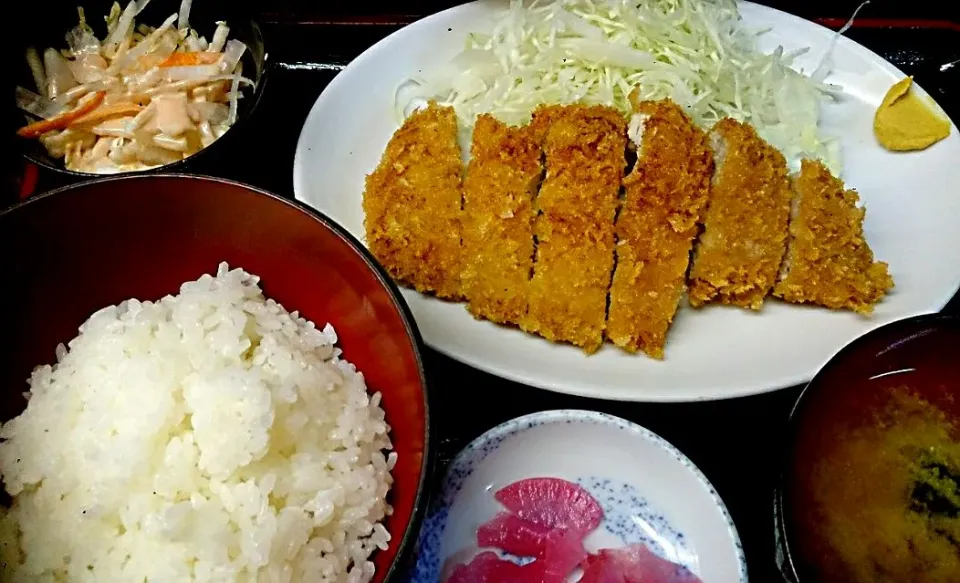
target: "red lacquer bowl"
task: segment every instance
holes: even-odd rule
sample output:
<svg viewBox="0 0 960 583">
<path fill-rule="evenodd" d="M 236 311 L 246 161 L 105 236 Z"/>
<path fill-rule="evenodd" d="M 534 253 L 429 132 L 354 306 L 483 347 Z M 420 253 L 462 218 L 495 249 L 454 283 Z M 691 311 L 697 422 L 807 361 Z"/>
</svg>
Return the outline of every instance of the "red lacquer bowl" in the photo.
<svg viewBox="0 0 960 583">
<path fill-rule="evenodd" d="M 55 346 L 76 336 L 79 325 L 98 309 L 130 298 L 155 299 L 177 292 L 181 283 L 215 271 L 221 260 L 259 276 L 266 296 L 322 326 L 328 321 L 335 327 L 345 358 L 359 367 L 371 391 L 380 391 L 398 458 L 391 497 L 394 512 L 386 525 L 393 538 L 388 551 L 376 554 L 377 582 L 396 580 L 408 565 L 426 502 L 427 474 L 431 465 L 430 430 L 427 393 L 417 328 L 396 287 L 360 243 L 327 218 L 295 202 L 233 182 L 199 177 L 162 175 L 111 178 L 84 183 L 38 197 L 0 213 L 0 303 L 4 308 L 3 335 L 9 340 L 0 351 L 0 385 L 7 396 L 0 405 L 0 418 L 7 420 L 23 411 L 26 380 L 35 366 L 55 362 Z"/>
</svg>

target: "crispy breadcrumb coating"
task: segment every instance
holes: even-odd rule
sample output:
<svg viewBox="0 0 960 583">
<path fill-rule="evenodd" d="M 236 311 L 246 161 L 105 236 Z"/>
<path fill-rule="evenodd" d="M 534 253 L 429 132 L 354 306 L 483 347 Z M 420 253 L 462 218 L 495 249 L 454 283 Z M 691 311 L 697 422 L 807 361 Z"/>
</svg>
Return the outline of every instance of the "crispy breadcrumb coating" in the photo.
<svg viewBox="0 0 960 583">
<path fill-rule="evenodd" d="M 439 298 L 456 299 L 461 298 L 461 179 L 463 171 L 460 148 L 457 141 L 457 120 L 453 108 L 430 103 L 429 107 L 412 114 L 393 135 L 376 170 L 367 177 L 363 201 L 367 244 L 374 255 L 396 281 L 414 287 L 417 291 L 436 294 Z"/>
<path fill-rule="evenodd" d="M 611 287 L 606 336 L 615 344 L 631 352 L 641 350 L 655 358 L 663 358 L 666 336 L 685 288 L 685 279 L 692 245 L 707 201 L 713 166 L 712 154 L 704 132 L 695 126 L 679 106 L 670 100 L 634 103 L 643 127 L 637 162 L 632 172 L 624 179 L 625 197 L 616 222 L 616 268 Z"/>
<path fill-rule="evenodd" d="M 704 227 L 695 252 L 690 274 L 689 301 L 695 308 L 714 301 L 759 311 L 775 282 L 785 252 L 791 197 L 788 169 L 783 155 L 757 135 L 752 126 L 727 118 L 717 123 L 711 132 L 716 154 L 716 171 L 711 188 L 709 207 L 705 215 Z"/>
<path fill-rule="evenodd" d="M 533 277 L 529 287 L 528 312 L 520 324 L 523 329 L 556 342 L 568 342 L 581 347 L 588 353 L 596 351 L 602 345 L 606 316 L 606 301 L 614 263 L 614 221 L 625 163 L 626 125 L 623 116 L 611 107 L 570 105 L 541 107 L 534 113 L 533 132 L 544 141 L 546 175 L 538 195 L 537 204 L 540 213 L 535 222 L 537 246 Z"/>
<path fill-rule="evenodd" d="M 843 182 L 834 176 L 818 161 L 803 160 L 799 174 L 793 181 L 795 196 L 789 230 L 790 240 L 780 279 L 773 291 L 774 295 L 791 303 L 810 303 L 833 309 L 845 309 L 868 315 L 894 284 L 886 263 L 874 261 L 874 256 L 863 235 L 864 208 L 857 208 L 858 196 L 854 190 L 845 190 Z"/>
<path fill-rule="evenodd" d="M 464 259 L 462 277 L 463 294 L 473 315 L 502 324 L 518 325 L 527 310 L 527 288 L 533 269 L 534 240 L 533 229 L 534 210 L 533 202 L 543 174 L 542 151 L 530 127 L 510 127 L 486 114 L 478 117 L 473 132 L 471 158 L 464 183 L 463 244 Z"/>
</svg>

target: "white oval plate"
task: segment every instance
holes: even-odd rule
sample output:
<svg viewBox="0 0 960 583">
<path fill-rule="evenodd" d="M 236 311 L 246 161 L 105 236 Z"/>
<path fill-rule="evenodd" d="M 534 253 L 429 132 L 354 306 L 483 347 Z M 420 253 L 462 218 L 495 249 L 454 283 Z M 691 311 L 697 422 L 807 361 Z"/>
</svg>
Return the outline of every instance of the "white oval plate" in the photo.
<svg viewBox="0 0 960 583">
<path fill-rule="evenodd" d="M 828 81 L 844 86 L 845 98 L 823 107 L 823 127 L 828 134 L 842 137 L 845 182 L 859 191 L 867 209 L 865 233 L 877 257 L 888 262 L 897 286 L 870 317 L 770 302 L 757 314 L 731 308 L 681 309 L 669 335 L 665 361 L 658 362 L 641 355 L 631 355 L 609 345 L 589 358 L 574 347 L 554 344 L 522 332 L 475 320 L 461 304 L 447 303 L 404 289 L 404 293 L 426 342 L 457 360 L 505 378 L 550 390 L 598 398 L 641 401 L 692 401 L 743 396 L 805 383 L 840 348 L 858 336 L 890 321 L 942 309 L 960 286 L 960 139 L 954 126 L 951 136 L 923 153 L 891 154 L 877 145 L 872 134 L 872 117 L 886 90 L 904 74 L 867 49 L 843 37 L 833 52 L 834 72 Z M 294 165 L 295 197 L 328 215 L 362 240 L 364 236 L 362 202 L 365 175 L 374 169 L 398 124 L 392 107 L 395 91 L 400 81 L 446 63 L 463 48 L 467 32 L 487 30 L 501 2 L 491 1 L 463 5 L 437 14 L 403 28 L 366 51 L 335 78 L 317 100 L 302 129 Z M 740 6 L 745 26 L 772 31 L 760 37 L 763 50 L 811 47 L 797 65 L 812 71 L 835 33 L 828 29 L 774 9 L 744 2 Z"/>
<path fill-rule="evenodd" d="M 705 477 L 688 458 L 659 436 L 633 423 L 605 414 L 572 409 L 535 413 L 506 422 L 473 441 L 453 460 L 421 530 L 413 583 L 438 583 L 446 563 L 459 564 L 477 552 L 476 529 L 503 510 L 493 496 L 498 489 L 525 478 L 557 477 L 582 485 L 597 499 L 605 513 L 603 524 L 584 541 L 588 552 L 642 542 L 660 556 L 687 567 L 705 583 L 747 583 L 746 564 L 737 531 L 722 501 Z"/>
</svg>

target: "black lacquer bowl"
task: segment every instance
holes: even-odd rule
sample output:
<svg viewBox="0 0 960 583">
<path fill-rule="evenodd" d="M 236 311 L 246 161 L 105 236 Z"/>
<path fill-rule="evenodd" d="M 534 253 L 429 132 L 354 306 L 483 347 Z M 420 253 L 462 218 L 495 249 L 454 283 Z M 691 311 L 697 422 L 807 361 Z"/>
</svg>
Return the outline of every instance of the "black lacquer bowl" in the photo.
<svg viewBox="0 0 960 583">
<path fill-rule="evenodd" d="M 801 583 L 855 583 L 868 582 L 955 583 L 960 580 L 960 318 L 928 314 L 895 322 L 866 334 L 840 351 L 807 386 L 792 413 L 780 485 L 776 495 L 778 557 L 785 579 Z"/>
</svg>

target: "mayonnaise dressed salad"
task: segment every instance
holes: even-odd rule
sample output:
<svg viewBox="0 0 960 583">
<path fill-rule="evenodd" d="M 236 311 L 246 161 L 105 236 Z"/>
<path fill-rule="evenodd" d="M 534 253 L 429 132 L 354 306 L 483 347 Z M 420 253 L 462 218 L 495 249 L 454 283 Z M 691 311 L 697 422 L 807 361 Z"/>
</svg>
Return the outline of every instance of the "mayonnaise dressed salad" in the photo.
<svg viewBox="0 0 960 583">
<path fill-rule="evenodd" d="M 180 10 L 155 28 L 134 21 L 150 0 L 132 0 L 123 8 L 116 2 L 107 18 L 107 35 L 100 40 L 88 24 L 83 10 L 78 8 L 80 23 L 66 34 L 67 49 L 46 48 L 42 54 L 30 47 L 26 55 L 37 91 L 17 86 L 16 104 L 35 120 L 16 132 L 23 138 L 38 139 L 52 156 L 63 159 L 67 170 L 106 174 L 147 169 L 179 161 L 214 143 L 236 120 L 241 88 L 255 84 L 243 75 L 241 59 L 248 48 L 240 41 L 229 38 L 230 28 L 226 22 L 219 22 L 209 42 L 189 26 L 191 0 L 182 0 Z"/>
</svg>

